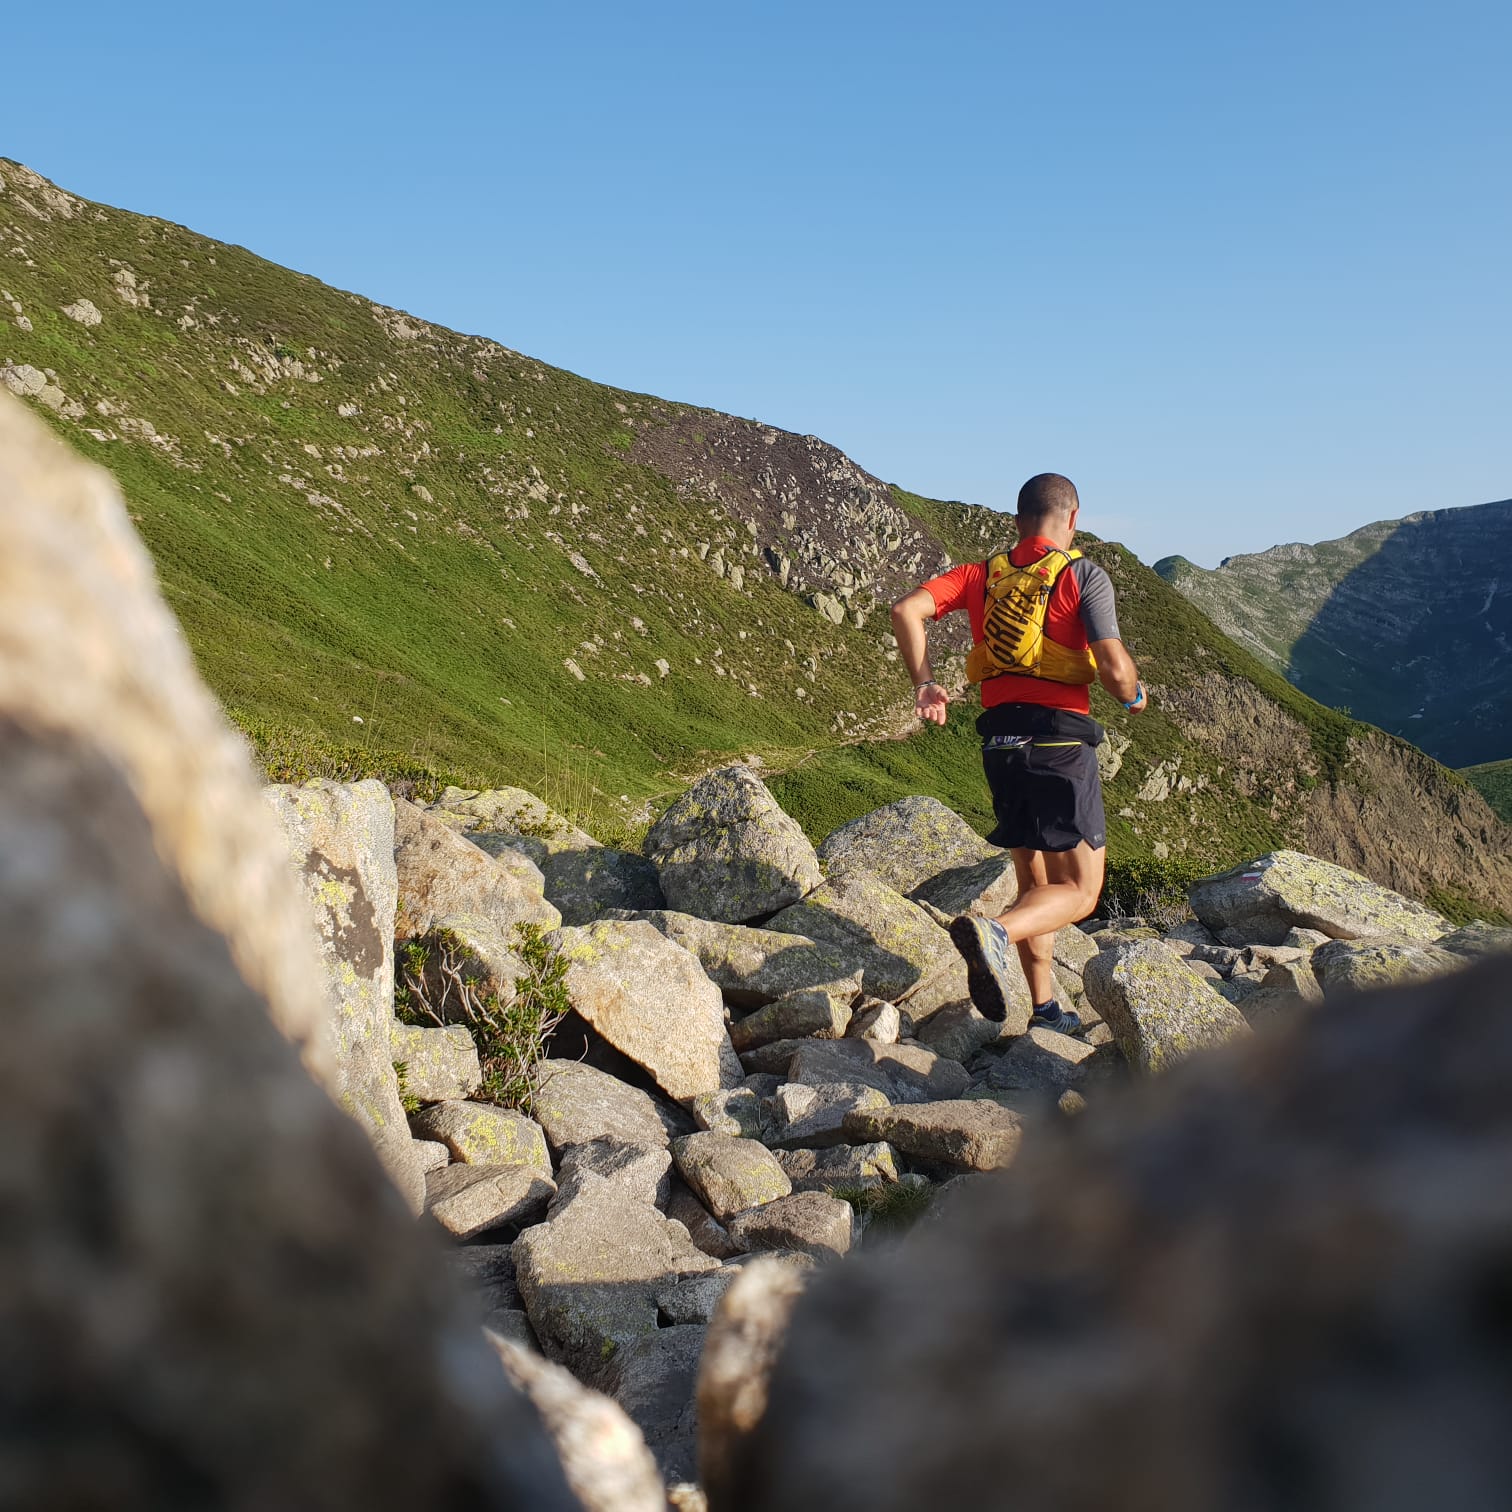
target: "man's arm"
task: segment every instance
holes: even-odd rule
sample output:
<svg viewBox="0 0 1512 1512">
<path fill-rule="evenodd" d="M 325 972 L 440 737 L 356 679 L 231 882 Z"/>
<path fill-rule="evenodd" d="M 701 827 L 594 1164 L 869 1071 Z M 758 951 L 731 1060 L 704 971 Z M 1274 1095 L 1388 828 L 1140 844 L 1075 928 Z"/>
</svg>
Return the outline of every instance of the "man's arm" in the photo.
<svg viewBox="0 0 1512 1512">
<path fill-rule="evenodd" d="M 944 726 L 949 702 L 944 689 L 933 680 L 928 658 L 927 623 L 936 617 L 937 607 L 934 598 L 927 588 L 920 587 L 895 602 L 891 610 L 891 623 L 900 654 L 915 689 L 915 711 L 918 718 Z"/>
<path fill-rule="evenodd" d="M 1145 707 L 1147 700 L 1133 659 L 1120 638 L 1112 637 L 1091 642 L 1090 648 L 1096 660 L 1099 680 L 1110 695 L 1130 708 L 1132 712 L 1139 712 Z"/>
<path fill-rule="evenodd" d="M 1122 641 L 1117 621 L 1114 592 L 1111 581 L 1103 568 L 1086 558 L 1081 558 L 1072 565 L 1080 590 L 1079 610 L 1090 648 L 1096 660 L 1099 679 L 1108 693 L 1135 713 L 1145 708 L 1146 698 L 1134 661 Z"/>
</svg>

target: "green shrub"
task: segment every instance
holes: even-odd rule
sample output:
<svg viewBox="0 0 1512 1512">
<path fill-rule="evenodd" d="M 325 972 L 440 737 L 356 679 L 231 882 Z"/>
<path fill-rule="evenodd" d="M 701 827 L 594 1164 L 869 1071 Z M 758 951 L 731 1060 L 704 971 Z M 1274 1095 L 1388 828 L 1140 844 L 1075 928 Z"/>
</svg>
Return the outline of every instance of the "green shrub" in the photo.
<svg viewBox="0 0 1512 1512">
<path fill-rule="evenodd" d="M 448 931 L 437 931 L 400 949 L 397 964 L 396 1012 L 405 1023 L 444 1025 L 464 1022 L 470 1029 L 479 1054 L 486 1098 L 498 1105 L 533 1113 L 536 1068 L 545 1055 L 547 1042 L 572 1007 L 565 982 L 566 963 L 538 925 L 520 923 L 514 930 L 514 949 L 527 969 L 513 981 L 513 992 L 506 1001 L 470 970 L 473 961 L 463 941 Z"/>
<path fill-rule="evenodd" d="M 1146 917 L 1160 925 L 1178 923 L 1191 916 L 1187 898 L 1191 884 L 1211 871 L 1209 867 L 1185 860 L 1172 858 L 1132 857 L 1108 861 L 1099 911 L 1105 915 Z"/>
</svg>

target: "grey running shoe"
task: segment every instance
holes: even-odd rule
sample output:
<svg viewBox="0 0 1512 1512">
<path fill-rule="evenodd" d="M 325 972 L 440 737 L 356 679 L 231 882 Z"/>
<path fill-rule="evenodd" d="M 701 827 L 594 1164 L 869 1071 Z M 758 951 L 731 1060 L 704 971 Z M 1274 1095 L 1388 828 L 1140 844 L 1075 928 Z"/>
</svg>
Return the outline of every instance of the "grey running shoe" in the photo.
<svg viewBox="0 0 1512 1512">
<path fill-rule="evenodd" d="M 967 965 L 969 994 L 974 1005 L 985 1018 L 1000 1023 L 1006 1019 L 1008 1002 L 1011 994 L 1010 975 L 1013 965 L 1010 958 L 1011 944 L 1004 929 L 996 920 L 969 916 L 957 916 L 949 925 L 950 936 Z"/>
<path fill-rule="evenodd" d="M 1031 1020 L 1031 1026 L 1044 1028 L 1070 1036 L 1075 1036 L 1081 1033 L 1083 1026 L 1079 1016 L 1074 1011 L 1063 1009 L 1053 1001 L 1045 1007 L 1050 1011 L 1034 1010 Z"/>
</svg>

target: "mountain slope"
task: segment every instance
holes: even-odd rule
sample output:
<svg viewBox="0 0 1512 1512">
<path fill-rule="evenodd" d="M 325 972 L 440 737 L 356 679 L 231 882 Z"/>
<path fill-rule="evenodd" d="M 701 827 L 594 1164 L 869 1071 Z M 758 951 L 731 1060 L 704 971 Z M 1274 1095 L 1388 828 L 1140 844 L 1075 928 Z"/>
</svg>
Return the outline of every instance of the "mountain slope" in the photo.
<svg viewBox="0 0 1512 1512">
<path fill-rule="evenodd" d="M 782 796 L 815 834 L 903 791 L 935 792 L 985 828 L 989 820 L 969 718 L 898 741 L 910 727 L 908 690 L 887 628 L 886 604 L 921 578 L 1003 540 L 1008 521 L 979 507 L 929 500 L 881 482 L 825 443 L 729 416 L 597 385 L 499 346 L 372 304 L 171 224 L 78 200 L 15 164 L 0 164 L 0 382 L 50 417 L 63 437 L 117 473 L 206 676 L 278 774 L 378 772 L 392 780 L 520 783 L 609 837 L 628 835 L 693 772 L 744 754 L 762 759 Z M 1155 710 L 1136 722 L 1099 695 L 1099 713 L 1129 744 L 1108 792 L 1114 854 L 1205 867 L 1284 841 L 1345 859 L 1416 895 L 1473 898 L 1477 908 L 1512 912 L 1505 832 L 1470 788 L 1405 745 L 1315 704 L 1238 646 L 1119 546 L 1089 542 L 1119 584 L 1124 629 L 1155 693 Z M 959 666 L 961 625 L 939 626 L 939 666 Z M 1424 834 L 1404 843 L 1395 808 L 1427 813 Z"/>
<path fill-rule="evenodd" d="M 1431 511 L 1369 525 L 1335 541 L 1278 546 L 1262 553 L 1232 557 L 1210 572 L 1176 556 L 1155 565 L 1157 570 L 1225 630 L 1313 697 L 1408 738 L 1455 767 L 1502 757 L 1512 750 L 1512 500 L 1466 508 Z"/>
<path fill-rule="evenodd" d="M 1461 773 L 1483 796 L 1491 807 L 1503 820 L 1512 821 L 1512 759 L 1468 767 Z"/>
</svg>

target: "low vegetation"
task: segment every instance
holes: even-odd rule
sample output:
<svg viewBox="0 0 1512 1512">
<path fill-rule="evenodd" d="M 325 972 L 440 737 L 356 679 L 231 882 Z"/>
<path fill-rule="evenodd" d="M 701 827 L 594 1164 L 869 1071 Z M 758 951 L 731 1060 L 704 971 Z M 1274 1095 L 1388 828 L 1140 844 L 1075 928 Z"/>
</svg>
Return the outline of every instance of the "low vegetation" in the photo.
<svg viewBox="0 0 1512 1512">
<path fill-rule="evenodd" d="M 395 1011 L 405 1023 L 438 1026 L 466 1024 L 477 1047 L 483 1076 L 483 1096 L 500 1106 L 533 1113 L 537 1066 L 545 1056 L 548 1040 L 572 1008 L 565 980 L 566 964 L 538 925 L 516 925 L 514 948 L 526 968 L 505 999 L 471 969 L 466 944 L 446 931 L 437 931 L 400 949 Z"/>
<path fill-rule="evenodd" d="M 1512 822 L 1512 759 L 1463 768 L 1461 773 L 1486 799 L 1493 809 L 1506 821 Z"/>
</svg>

